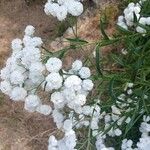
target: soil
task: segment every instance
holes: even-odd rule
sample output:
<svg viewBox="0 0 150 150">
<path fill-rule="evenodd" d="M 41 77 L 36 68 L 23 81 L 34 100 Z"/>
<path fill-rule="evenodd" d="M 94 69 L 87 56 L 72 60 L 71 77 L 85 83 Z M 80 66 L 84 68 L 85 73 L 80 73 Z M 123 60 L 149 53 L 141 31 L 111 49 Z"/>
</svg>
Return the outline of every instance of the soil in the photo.
<svg viewBox="0 0 150 150">
<path fill-rule="evenodd" d="M 55 127 L 51 118 L 49 117 L 44 117 L 37 114 L 30 114 L 24 111 L 23 110 L 23 104 L 15 103 L 10 101 L 8 97 L 6 97 L 0 93 L 0 150 L 46 150 L 47 148 L 48 135 L 53 131 Z M 14 38 L 23 37 L 23 32 L 26 26 L 30 24 L 36 28 L 36 35 L 42 37 L 43 41 L 48 44 L 51 40 L 55 38 L 56 32 L 56 27 L 58 23 L 55 18 L 51 17 L 45 15 L 43 8 L 45 1 L 39 0 L 33 0 L 27 5 L 24 0 L 0 0 L 0 69 L 4 65 L 6 60 L 9 56 L 11 52 L 11 42 Z"/>
</svg>

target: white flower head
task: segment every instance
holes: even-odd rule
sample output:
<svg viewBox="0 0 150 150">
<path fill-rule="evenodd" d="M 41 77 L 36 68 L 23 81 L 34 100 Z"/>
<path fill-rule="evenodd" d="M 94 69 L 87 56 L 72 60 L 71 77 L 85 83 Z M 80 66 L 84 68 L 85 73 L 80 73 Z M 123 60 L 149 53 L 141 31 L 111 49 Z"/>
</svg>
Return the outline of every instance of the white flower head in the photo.
<svg viewBox="0 0 150 150">
<path fill-rule="evenodd" d="M 32 46 L 37 47 L 41 47 L 43 43 L 42 39 L 39 37 L 33 37 L 31 43 L 32 41 Z"/>
<path fill-rule="evenodd" d="M 24 105 L 25 110 L 29 111 L 30 112 L 35 112 L 38 106 L 39 107 L 41 104 L 40 98 L 36 95 L 28 95 L 30 96 L 26 97 L 25 102 L 25 107 Z"/>
<path fill-rule="evenodd" d="M 53 135 L 49 137 L 49 144 L 55 147 L 56 146 L 57 146 L 58 141 L 57 140 Z"/>
<path fill-rule="evenodd" d="M 69 88 L 79 86 L 81 85 L 82 81 L 79 77 L 75 75 L 73 75 L 69 76 L 65 81 L 64 84 L 66 88 Z"/>
<path fill-rule="evenodd" d="M 41 105 L 37 107 L 36 111 L 46 116 L 50 115 L 51 111 L 52 113 L 52 108 L 48 105 Z"/>
<path fill-rule="evenodd" d="M 81 106 L 85 104 L 86 102 L 86 96 L 82 94 L 78 94 L 76 98 L 75 103 L 77 105 L 81 105 Z"/>
<path fill-rule="evenodd" d="M 85 80 L 83 80 L 82 84 L 82 88 L 86 91 L 91 91 L 92 90 L 94 85 L 92 81 L 93 80 L 87 79 Z"/>
<path fill-rule="evenodd" d="M 60 92 L 54 92 L 51 96 L 51 100 L 54 104 L 58 105 L 63 102 L 64 102 L 64 98 L 62 93 Z"/>
<path fill-rule="evenodd" d="M 10 72 L 9 67 L 4 67 L 6 68 L 1 69 L 0 76 L 2 80 L 8 80 L 10 76 Z"/>
<path fill-rule="evenodd" d="M 68 119 L 64 121 L 63 129 L 66 131 L 68 131 L 72 130 L 73 125 L 71 120 L 69 119 Z"/>
<path fill-rule="evenodd" d="M 43 66 L 42 62 L 33 62 L 29 68 L 30 71 L 33 72 L 42 73 L 45 69 L 44 64 Z"/>
<path fill-rule="evenodd" d="M 90 77 L 91 75 L 90 69 L 87 67 L 82 67 L 79 72 L 79 74 L 82 79 L 86 79 Z"/>
<path fill-rule="evenodd" d="M 53 72 L 55 73 L 50 73 L 46 78 L 47 83 L 50 87 L 51 85 L 51 89 L 59 89 L 62 85 L 63 80 L 62 75 L 61 77 L 59 73 L 57 73 Z"/>
<path fill-rule="evenodd" d="M 56 3 L 47 2 L 45 5 L 45 6 L 44 10 L 47 15 L 51 15 L 55 17 L 57 16 L 57 12 L 59 8 L 59 5 Z"/>
<path fill-rule="evenodd" d="M 29 36 L 33 36 L 34 32 L 35 32 L 35 28 L 31 25 L 28 25 L 25 30 L 25 35 Z"/>
<path fill-rule="evenodd" d="M 71 0 L 72 1 L 68 1 L 64 4 L 66 4 L 68 10 L 68 14 L 69 13 L 73 16 L 78 16 L 82 14 L 83 12 L 83 4 L 82 3 L 77 1 Z"/>
<path fill-rule="evenodd" d="M 62 62 L 59 58 L 53 57 L 49 59 L 46 64 L 46 69 L 50 72 L 59 72 L 59 71 L 62 67 Z"/>
<path fill-rule="evenodd" d="M 24 101 L 25 97 L 27 96 L 27 92 L 24 88 L 20 87 L 17 87 L 13 88 L 13 89 L 11 93 L 10 98 L 15 101 Z"/>
<path fill-rule="evenodd" d="M 83 63 L 81 62 L 83 61 L 77 60 L 73 62 L 72 66 L 72 70 L 75 71 L 79 71 L 82 67 Z"/>
<path fill-rule="evenodd" d="M 14 84 L 22 84 L 24 81 L 24 77 L 22 73 L 20 71 L 16 70 L 15 71 L 11 73 L 10 78 L 11 83 Z"/>
<path fill-rule="evenodd" d="M 0 84 L 0 89 L 4 94 L 9 95 L 10 95 L 12 88 L 11 84 L 9 83 L 11 82 L 9 82 L 5 80 L 6 81 L 2 81 Z"/>
<path fill-rule="evenodd" d="M 21 51 L 23 47 L 21 39 L 14 39 L 11 44 L 12 50 L 15 52 Z"/>
<path fill-rule="evenodd" d="M 63 6 L 59 6 L 59 10 L 58 8 L 56 15 L 58 20 L 61 21 L 65 20 L 65 19 L 67 16 L 67 8 L 66 7 L 62 5 Z"/>
</svg>

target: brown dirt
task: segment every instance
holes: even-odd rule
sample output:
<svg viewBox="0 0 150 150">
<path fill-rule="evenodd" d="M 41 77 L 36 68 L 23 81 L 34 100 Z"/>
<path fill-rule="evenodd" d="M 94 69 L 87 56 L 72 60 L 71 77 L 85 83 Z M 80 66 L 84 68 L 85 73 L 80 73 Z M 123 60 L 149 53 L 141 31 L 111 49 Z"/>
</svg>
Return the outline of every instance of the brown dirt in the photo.
<svg viewBox="0 0 150 150">
<path fill-rule="evenodd" d="M 24 111 L 22 104 L 16 103 L 18 104 L 13 103 L 6 97 L 0 93 L 0 150 L 47 150 L 47 144 L 48 136 L 54 129 L 54 125 L 50 117 L 44 117 L 37 114 L 30 114 Z M 43 11 L 43 2 L 45 1 L 40 0 L 36 0 L 31 3 L 30 6 L 27 6 L 24 0 L 0 0 L 0 58 L 0 67 L 1 69 L 11 52 L 11 48 L 10 47 L 12 39 L 19 37 L 22 37 L 25 26 L 30 24 L 36 27 L 36 34 L 44 39 L 44 42 L 47 43 L 55 37 L 56 27 L 58 23 L 53 17 L 47 17 Z M 48 39 L 48 41 L 45 40 Z"/>
</svg>

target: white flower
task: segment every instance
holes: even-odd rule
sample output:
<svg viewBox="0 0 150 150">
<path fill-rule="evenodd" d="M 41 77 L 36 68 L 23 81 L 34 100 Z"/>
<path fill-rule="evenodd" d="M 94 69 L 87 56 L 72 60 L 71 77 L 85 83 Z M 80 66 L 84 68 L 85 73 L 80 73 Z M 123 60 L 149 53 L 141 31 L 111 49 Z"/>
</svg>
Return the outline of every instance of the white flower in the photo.
<svg viewBox="0 0 150 150">
<path fill-rule="evenodd" d="M 128 124 L 131 120 L 131 119 L 132 118 L 128 117 L 125 122 Z"/>
<path fill-rule="evenodd" d="M 10 95 L 12 88 L 12 87 L 10 83 L 11 82 L 6 81 L 2 81 L 0 84 L 0 89 L 4 94 L 9 95 Z"/>
<path fill-rule="evenodd" d="M 127 90 L 127 94 L 130 95 L 133 93 L 132 89 L 128 89 L 130 90 Z"/>
<path fill-rule="evenodd" d="M 82 61 L 78 60 L 77 60 L 73 62 L 72 66 L 72 70 L 75 71 L 79 71 L 82 67 L 83 63 L 82 65 Z"/>
<path fill-rule="evenodd" d="M 131 140 L 124 139 L 122 142 L 121 149 L 123 150 L 127 150 L 127 149 L 132 147 L 133 143 L 133 141 Z"/>
<path fill-rule="evenodd" d="M 13 51 L 16 52 L 21 51 L 21 50 L 23 47 L 21 39 L 14 39 L 12 42 L 11 46 Z"/>
<path fill-rule="evenodd" d="M 31 25 L 28 25 L 25 30 L 25 35 L 29 36 L 33 36 L 34 32 L 35 32 L 35 28 Z"/>
<path fill-rule="evenodd" d="M 121 52 L 123 55 L 127 55 L 128 53 L 128 51 L 127 50 L 123 48 L 122 50 L 121 48 Z"/>
<path fill-rule="evenodd" d="M 119 16 L 118 18 L 118 22 L 124 22 L 124 16 Z"/>
<path fill-rule="evenodd" d="M 73 125 L 71 120 L 69 119 L 68 119 L 64 121 L 63 129 L 66 131 L 68 131 L 72 130 Z"/>
<path fill-rule="evenodd" d="M 92 81 L 93 80 L 87 79 L 85 80 L 83 80 L 82 84 L 82 88 L 86 91 L 91 91 L 92 90 L 94 85 Z"/>
<path fill-rule="evenodd" d="M 25 102 L 25 106 L 24 107 L 27 111 L 32 112 L 36 111 L 37 107 L 41 105 L 41 103 L 40 98 L 36 95 L 28 95 L 30 96 L 26 97 Z"/>
<path fill-rule="evenodd" d="M 37 47 L 41 47 L 43 43 L 42 39 L 39 37 L 33 37 L 31 43 L 32 41 L 32 46 Z"/>
<path fill-rule="evenodd" d="M 62 67 L 62 61 L 59 59 L 55 57 L 53 57 L 49 59 L 46 64 L 46 69 L 50 72 L 59 72 L 59 71 Z"/>
<path fill-rule="evenodd" d="M 82 67 L 79 72 L 80 77 L 84 79 L 89 78 L 91 75 L 90 69 L 87 67 Z"/>
<path fill-rule="evenodd" d="M 58 9 L 59 9 L 59 5 L 56 3 L 51 3 L 47 2 L 45 5 L 45 6 L 44 10 L 47 15 L 54 15 L 52 16 L 56 17 Z"/>
<path fill-rule="evenodd" d="M 49 137 L 49 144 L 55 147 L 56 146 L 57 146 L 58 141 L 57 140 L 53 135 Z"/>
<path fill-rule="evenodd" d="M 27 95 L 27 92 L 24 88 L 20 87 L 17 87 L 13 88 L 13 89 L 11 93 L 10 98 L 15 101 L 23 101 Z"/>
<path fill-rule="evenodd" d="M 126 85 L 130 88 L 133 88 L 134 83 L 133 85 L 133 83 L 129 83 Z"/>
<path fill-rule="evenodd" d="M 138 33 L 142 33 L 142 34 L 146 33 L 146 30 L 143 28 L 139 26 L 136 28 L 136 30 Z"/>
<path fill-rule="evenodd" d="M 147 18 L 143 17 L 141 17 L 139 21 L 140 24 L 145 25 L 146 25 Z"/>
<path fill-rule="evenodd" d="M 48 145 L 48 150 L 58 150 L 58 148 L 56 147 L 54 147 L 50 145 Z"/>
<path fill-rule="evenodd" d="M 28 48 L 30 47 L 26 48 L 26 50 L 23 50 L 23 57 L 21 58 L 21 62 L 24 66 L 24 67 L 28 69 L 30 65 L 34 62 L 42 61 L 41 60 L 41 53 L 39 49 L 37 48 Z"/>
<path fill-rule="evenodd" d="M 117 115 L 120 115 L 121 113 L 119 109 L 114 105 L 112 107 L 111 105 L 112 112 Z"/>
<path fill-rule="evenodd" d="M 82 81 L 79 77 L 75 75 L 72 75 L 70 76 L 66 79 L 64 83 L 65 87 L 67 87 L 67 88 L 80 86 Z"/>
<path fill-rule="evenodd" d="M 59 6 L 59 10 L 58 8 L 56 15 L 58 20 L 61 21 L 65 20 L 65 19 L 67 15 L 67 8 L 66 7 L 62 5 L 63 6 Z"/>
<path fill-rule="evenodd" d="M 50 85 L 49 86 L 51 85 L 51 89 L 59 89 L 62 85 L 63 79 L 60 75 L 59 73 L 51 73 L 46 77 L 46 81 L 49 83 L 46 83 Z"/>
<path fill-rule="evenodd" d="M 82 94 L 78 94 L 76 97 L 75 104 L 77 105 L 81 105 L 81 106 L 85 104 L 86 102 L 86 96 Z"/>
<path fill-rule="evenodd" d="M 143 137 L 145 138 L 140 138 L 140 140 L 137 144 L 138 149 L 141 150 L 149 150 L 150 146 L 150 137 Z"/>
<path fill-rule="evenodd" d="M 48 1 L 45 5 L 45 6 L 44 10 L 47 15 L 53 15 L 51 16 L 58 17 L 56 18 L 60 21 L 64 20 L 67 16 L 68 12 L 69 13 L 74 16 L 78 16 L 82 14 L 83 10 L 83 4 L 77 0 L 58 0 L 54 2 L 55 1 L 48 0 Z"/>
<path fill-rule="evenodd" d="M 80 2 L 72 0 L 68 1 L 64 4 L 67 6 L 68 12 L 69 13 L 74 16 L 78 16 L 82 14 L 83 10 L 83 4 Z"/>
<path fill-rule="evenodd" d="M 23 43 L 25 47 L 32 47 L 32 37 L 25 35 L 23 38 Z"/>
<path fill-rule="evenodd" d="M 58 105 L 63 102 L 64 102 L 64 98 L 61 92 L 54 92 L 51 96 L 51 100 L 54 104 Z"/>
<path fill-rule="evenodd" d="M 66 1 L 67 0 L 57 0 L 58 4 L 63 5 Z"/>
<path fill-rule="evenodd" d="M 119 22 L 116 24 L 126 30 L 128 30 L 128 26 L 123 22 Z"/>
<path fill-rule="evenodd" d="M 90 106 L 86 105 L 87 106 L 83 106 L 82 110 L 84 115 L 90 116 L 92 114 L 92 110 Z"/>
<path fill-rule="evenodd" d="M 150 116 L 148 116 L 144 115 L 143 118 L 144 123 L 145 122 L 149 122 L 150 120 Z"/>
<path fill-rule="evenodd" d="M 117 129 L 114 130 L 115 135 L 118 136 L 122 135 L 122 131 L 121 130 L 117 128 Z"/>
<path fill-rule="evenodd" d="M 56 109 L 55 108 L 52 114 L 52 118 L 53 116 L 54 122 L 55 122 L 58 129 L 60 129 L 63 125 L 64 117 L 62 113 L 60 113 L 60 111 Z"/>
<path fill-rule="evenodd" d="M 97 130 L 99 128 L 98 125 L 98 120 L 99 122 L 98 118 L 94 117 L 93 116 L 91 123 L 91 129 L 93 130 Z"/>
<path fill-rule="evenodd" d="M 2 69 L 0 75 L 1 79 L 6 80 L 8 80 L 10 76 L 10 72 L 9 67 L 6 67 Z"/>
<path fill-rule="evenodd" d="M 33 72 L 42 73 L 45 69 L 44 65 L 40 62 L 33 62 L 29 68 L 30 71 Z"/>
<path fill-rule="evenodd" d="M 50 115 L 51 111 L 52 113 L 52 108 L 48 105 L 41 105 L 37 107 L 36 111 L 46 116 L 49 115 Z"/>
<path fill-rule="evenodd" d="M 108 114 L 107 114 L 104 119 L 105 119 L 105 123 L 109 123 L 111 120 L 111 116 Z"/>
<path fill-rule="evenodd" d="M 68 102 L 73 101 L 75 100 L 76 96 L 75 90 L 71 88 L 65 88 L 62 92 L 65 98 Z"/>
<path fill-rule="evenodd" d="M 149 25 L 150 25 L 150 18 L 149 16 L 146 20 L 146 24 Z"/>
<path fill-rule="evenodd" d="M 68 149 L 69 150 L 73 150 L 75 148 L 77 139 L 76 138 L 75 131 L 71 130 L 67 132 L 66 131 L 64 139 L 65 141 L 66 146 Z"/>
<path fill-rule="evenodd" d="M 17 71 L 12 72 L 10 76 L 10 80 L 12 84 L 22 84 L 24 81 L 24 77 L 22 73 L 16 70 Z"/>
<path fill-rule="evenodd" d="M 42 83 L 43 81 L 44 83 L 44 75 L 42 73 L 38 72 L 30 72 L 29 75 L 29 79 L 33 82 L 31 83 L 37 84 L 37 85 Z"/>
</svg>

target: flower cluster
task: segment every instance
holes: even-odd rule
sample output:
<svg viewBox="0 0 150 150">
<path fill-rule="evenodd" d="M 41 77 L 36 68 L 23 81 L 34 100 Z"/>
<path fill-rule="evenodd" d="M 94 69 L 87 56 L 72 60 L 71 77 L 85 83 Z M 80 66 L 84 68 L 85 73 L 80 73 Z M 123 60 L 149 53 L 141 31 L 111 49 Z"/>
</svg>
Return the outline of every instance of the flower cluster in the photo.
<svg viewBox="0 0 150 150">
<path fill-rule="evenodd" d="M 83 106 L 86 104 L 87 98 L 88 93 L 92 90 L 94 85 L 92 81 L 92 80 L 89 79 L 91 75 L 90 69 L 87 67 L 83 67 L 82 61 L 78 60 L 74 61 L 71 69 L 67 71 L 61 70 L 62 64 L 61 60 L 53 57 L 48 60 L 46 64 L 46 69 L 50 72 L 47 76 L 44 85 L 46 91 L 50 91 L 54 90 L 56 91 L 51 94 L 51 101 L 52 101 L 54 105 L 54 109 L 52 113 L 53 118 L 55 123 L 56 123 L 57 128 L 64 132 L 64 137 L 58 141 L 54 136 L 50 136 L 49 141 L 49 147 L 48 145 L 49 150 L 53 149 L 60 150 L 74 150 L 76 143 L 77 140 L 75 132 L 73 129 L 77 123 L 78 124 L 78 128 L 82 126 L 83 125 L 89 125 L 89 121 L 84 121 L 84 114 L 83 116 L 84 110 L 92 115 L 91 110 L 92 109 L 88 110 L 89 107 Z M 79 126 L 78 121 L 82 119 Z M 65 114 L 66 109 L 67 110 L 69 111 Z M 77 116 L 79 117 L 75 117 L 75 114 Z"/>
<path fill-rule="evenodd" d="M 136 144 L 136 148 L 132 148 L 134 147 L 133 142 L 133 141 L 129 139 L 128 141 L 128 139 L 124 139 L 122 142 L 122 144 L 121 149 L 124 150 L 129 150 L 127 149 L 136 150 L 148 150 L 150 145 L 150 135 L 149 137 L 150 129 L 150 117 L 148 116 L 143 116 L 143 123 L 142 121 L 140 128 L 139 126 L 139 130 L 141 133 L 141 137 L 137 143 Z"/>
<path fill-rule="evenodd" d="M 63 21 L 67 16 L 67 14 L 71 14 L 73 16 L 78 16 L 82 14 L 83 10 L 83 4 L 78 0 L 59 0 L 55 1 L 51 0 L 47 0 L 49 1 L 45 4 L 45 6 L 44 10 L 47 15 L 51 15 L 55 17 L 58 17 L 56 18 L 60 21 Z"/>
<path fill-rule="evenodd" d="M 38 112 L 44 115 L 50 115 L 51 113 L 57 128 L 64 132 L 64 137 L 58 141 L 52 136 L 49 140 L 49 149 L 55 148 L 67 150 L 72 150 L 75 148 L 77 139 L 75 134 L 74 127 L 79 128 L 83 126 L 89 126 L 90 122 L 89 117 L 91 117 L 94 110 L 96 110 L 94 113 L 94 117 L 91 124 L 92 124 L 91 129 L 98 129 L 98 125 L 100 110 L 98 106 L 96 108 L 92 106 L 86 106 L 87 96 L 89 92 L 93 89 L 94 84 L 90 78 L 91 74 L 89 67 L 84 67 L 82 61 L 78 60 L 74 61 L 70 70 L 66 71 L 62 69 L 62 62 L 59 58 L 53 57 L 49 58 L 45 64 L 42 63 L 42 57 L 41 48 L 42 42 L 41 38 L 33 36 L 35 30 L 33 26 L 27 26 L 25 30 L 25 34 L 23 40 L 19 39 L 12 40 L 12 53 L 11 57 L 7 60 L 6 65 L 1 71 L 1 77 L 2 81 L 0 85 L 0 88 L 2 92 L 10 97 L 14 101 L 24 101 L 24 108 L 29 112 Z M 43 104 L 40 98 L 37 93 L 37 89 L 41 87 L 45 91 L 50 93 L 50 99 L 54 106 L 53 111 L 51 107 L 52 106 Z M 65 113 L 66 110 L 70 111 L 65 114 Z M 80 120 L 80 123 L 77 122 Z"/>
<path fill-rule="evenodd" d="M 30 26 L 27 26 L 25 30 L 25 34 L 23 38 L 23 40 L 19 39 L 14 39 L 12 42 L 12 53 L 11 57 L 7 60 L 6 65 L 1 71 L 1 79 L 3 80 L 0 85 L 0 88 L 3 93 L 7 95 L 14 101 L 24 101 L 25 103 L 25 109 L 31 112 L 37 111 L 43 114 L 48 115 L 49 115 L 51 111 L 51 107 L 47 105 L 42 105 L 42 103 L 40 99 L 37 95 L 34 94 L 36 89 L 38 86 L 44 79 L 43 71 L 45 70 L 45 66 L 42 64 L 41 59 L 41 51 L 40 49 L 43 42 L 42 41 L 40 37 L 34 37 L 33 35 L 35 31 L 35 29 L 33 26 L 29 25 Z"/>
<path fill-rule="evenodd" d="M 135 3 L 132 2 L 131 4 L 130 2 L 127 8 L 125 8 L 124 13 L 124 15 L 123 16 L 119 16 L 118 21 L 118 23 L 117 24 L 123 28 L 127 30 L 130 28 L 135 27 L 136 27 L 136 32 L 144 34 L 146 33 L 146 29 L 142 27 L 140 25 L 144 26 L 149 26 L 150 24 L 150 17 L 144 17 L 141 13 L 143 2 L 146 0 L 144 0 L 140 1 L 141 2 L 135 4 Z M 135 20 L 137 20 L 138 23 L 135 24 Z M 135 25 L 137 24 L 141 24 L 139 25 Z"/>
</svg>

